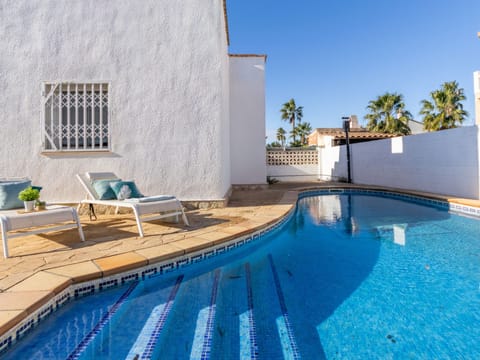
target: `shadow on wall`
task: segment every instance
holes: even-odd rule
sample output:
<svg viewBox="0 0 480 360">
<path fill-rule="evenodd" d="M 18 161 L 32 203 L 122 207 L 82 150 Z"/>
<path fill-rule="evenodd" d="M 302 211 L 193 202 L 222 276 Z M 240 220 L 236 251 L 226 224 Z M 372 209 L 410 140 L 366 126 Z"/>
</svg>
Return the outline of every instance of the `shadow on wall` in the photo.
<svg viewBox="0 0 480 360">
<path fill-rule="evenodd" d="M 330 150 L 331 154 L 326 156 L 322 156 L 321 158 L 323 162 L 320 167 L 322 172 L 320 175 L 320 180 L 329 180 L 334 181 L 347 182 L 348 177 L 347 162 L 346 146 L 340 146 L 334 148 L 324 149 L 329 152 Z M 353 171 L 351 174 L 352 181 L 353 183 L 354 176 Z M 350 153 L 351 159 L 351 163 L 354 156 Z"/>
</svg>

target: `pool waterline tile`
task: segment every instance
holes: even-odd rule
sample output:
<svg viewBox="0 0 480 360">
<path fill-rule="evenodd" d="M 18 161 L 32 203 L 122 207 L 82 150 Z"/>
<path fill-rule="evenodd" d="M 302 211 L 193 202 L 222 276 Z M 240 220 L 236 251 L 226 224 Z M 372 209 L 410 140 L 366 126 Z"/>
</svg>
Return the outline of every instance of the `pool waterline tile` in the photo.
<svg viewBox="0 0 480 360">
<path fill-rule="evenodd" d="M 189 265 L 218 254 L 226 252 L 231 249 L 249 242 L 247 238 L 256 239 L 267 233 L 267 229 L 272 230 L 276 229 L 287 221 L 293 213 L 295 202 L 300 198 L 325 192 L 332 193 L 332 189 L 310 189 L 306 191 L 288 191 L 279 202 L 284 207 L 289 207 L 287 215 L 280 219 L 270 215 L 259 219 L 255 212 L 246 220 L 234 223 L 252 234 L 241 241 L 233 240 L 231 245 L 221 247 L 217 245 L 236 237 L 228 232 L 223 232 L 227 239 L 220 237 L 216 240 L 203 239 L 203 236 L 189 236 L 189 232 L 183 240 L 179 240 L 180 246 L 180 251 L 190 252 L 191 257 L 187 260 L 177 260 L 173 262 L 174 268 L 181 267 L 185 264 Z M 142 256 L 142 251 L 149 248 L 145 248 L 131 252 L 97 259 L 93 259 L 92 263 L 104 271 L 103 276 L 114 276 L 121 272 L 131 272 L 140 271 L 156 275 L 159 271 L 159 267 L 153 267 L 155 257 Z M 476 208 L 472 213 L 471 206 L 460 204 L 450 203 L 443 198 L 426 200 L 423 198 L 423 203 L 446 208 L 450 207 L 454 211 L 465 211 L 470 214 L 480 214 L 480 208 Z M 415 194 L 408 195 L 370 189 L 347 188 L 347 192 L 358 192 L 362 191 L 369 194 L 382 194 L 410 200 L 421 200 L 422 197 Z M 178 256 L 178 249 L 170 254 L 162 254 L 157 260 Z M 5 341 L 9 337 L 1 336 L 0 341 Z M 93 288 L 98 290 L 98 278 Z M 192 247 L 188 247 L 189 240 L 193 240 Z M 211 246 L 216 246 L 218 250 L 210 250 Z M 144 267 L 149 264 L 153 265 L 148 270 Z M 277 213 L 268 208 L 269 214 Z M 51 272 L 55 275 L 65 275 L 61 273 Z M 207 234 L 212 231 L 202 231 L 202 234 Z M 175 246 L 176 242 L 165 244 Z M 201 244 L 195 243 L 201 239 Z M 217 228 L 222 232 L 223 227 Z"/>
</svg>

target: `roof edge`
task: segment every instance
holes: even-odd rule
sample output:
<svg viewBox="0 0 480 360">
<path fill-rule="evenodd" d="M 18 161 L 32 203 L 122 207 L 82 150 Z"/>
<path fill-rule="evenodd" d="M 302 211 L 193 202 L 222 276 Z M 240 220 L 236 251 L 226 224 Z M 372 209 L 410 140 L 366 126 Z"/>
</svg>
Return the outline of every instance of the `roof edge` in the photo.
<svg viewBox="0 0 480 360">
<path fill-rule="evenodd" d="M 237 57 L 241 58 L 254 57 L 259 57 L 264 58 L 265 63 L 267 59 L 267 55 L 265 54 L 231 54 L 231 53 L 227 55 L 230 57 Z"/>
<path fill-rule="evenodd" d="M 223 0 L 223 7 L 224 15 L 225 29 L 227 44 L 228 47 L 230 44 L 229 30 L 228 23 L 227 6 L 226 1 L 228 0 Z"/>
</svg>

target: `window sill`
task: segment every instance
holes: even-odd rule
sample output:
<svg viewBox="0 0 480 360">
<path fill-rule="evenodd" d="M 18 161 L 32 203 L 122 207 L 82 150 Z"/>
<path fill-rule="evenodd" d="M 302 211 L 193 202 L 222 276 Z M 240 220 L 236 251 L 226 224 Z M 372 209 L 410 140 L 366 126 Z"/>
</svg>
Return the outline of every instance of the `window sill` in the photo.
<svg viewBox="0 0 480 360">
<path fill-rule="evenodd" d="M 71 151 L 73 150 L 67 151 L 42 151 L 41 150 L 40 155 L 48 157 L 65 156 L 70 156 L 74 157 L 76 156 L 97 155 L 111 155 L 115 154 L 109 149 L 105 149 L 107 150 L 97 150 L 75 151 L 77 150 Z"/>
</svg>

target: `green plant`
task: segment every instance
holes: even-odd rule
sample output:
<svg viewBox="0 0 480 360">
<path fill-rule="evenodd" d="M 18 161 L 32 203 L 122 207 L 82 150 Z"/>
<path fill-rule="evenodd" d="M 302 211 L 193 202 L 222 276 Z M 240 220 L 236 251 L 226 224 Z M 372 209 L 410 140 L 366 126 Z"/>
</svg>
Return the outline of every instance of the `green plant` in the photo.
<svg viewBox="0 0 480 360">
<path fill-rule="evenodd" d="M 267 183 L 270 184 L 274 184 L 279 182 L 279 180 L 274 178 L 270 176 L 267 176 Z"/>
<path fill-rule="evenodd" d="M 31 187 L 28 187 L 20 192 L 18 196 L 19 199 L 23 201 L 33 201 L 39 199 L 40 195 L 40 191 Z"/>
<path fill-rule="evenodd" d="M 375 100 L 371 100 L 366 108 L 370 111 L 364 118 L 368 120 L 367 127 L 368 131 L 392 134 L 401 135 L 407 135 L 411 133 L 408 123 L 413 117 L 410 112 L 405 109 L 405 104 L 403 101 L 403 95 L 395 93 L 386 92 L 385 94 L 378 96 Z"/>
<path fill-rule="evenodd" d="M 463 88 L 459 88 L 459 84 L 455 81 L 443 83 L 440 89 L 430 93 L 432 101 L 426 100 L 422 100 L 422 108 L 420 112 L 423 117 L 424 129 L 428 131 L 434 131 L 455 128 L 461 125 L 468 115 L 468 112 L 463 109 L 462 101 L 466 99 Z"/>
<path fill-rule="evenodd" d="M 296 106 L 295 100 L 292 98 L 287 102 L 283 104 L 281 111 L 281 119 L 288 122 L 292 125 L 292 131 L 293 143 L 296 139 L 296 133 L 294 132 L 295 126 L 295 122 L 296 120 L 300 123 L 303 116 L 303 106 Z"/>
<path fill-rule="evenodd" d="M 46 202 L 39 199 L 36 201 L 36 206 L 44 207 L 46 204 Z"/>
</svg>

